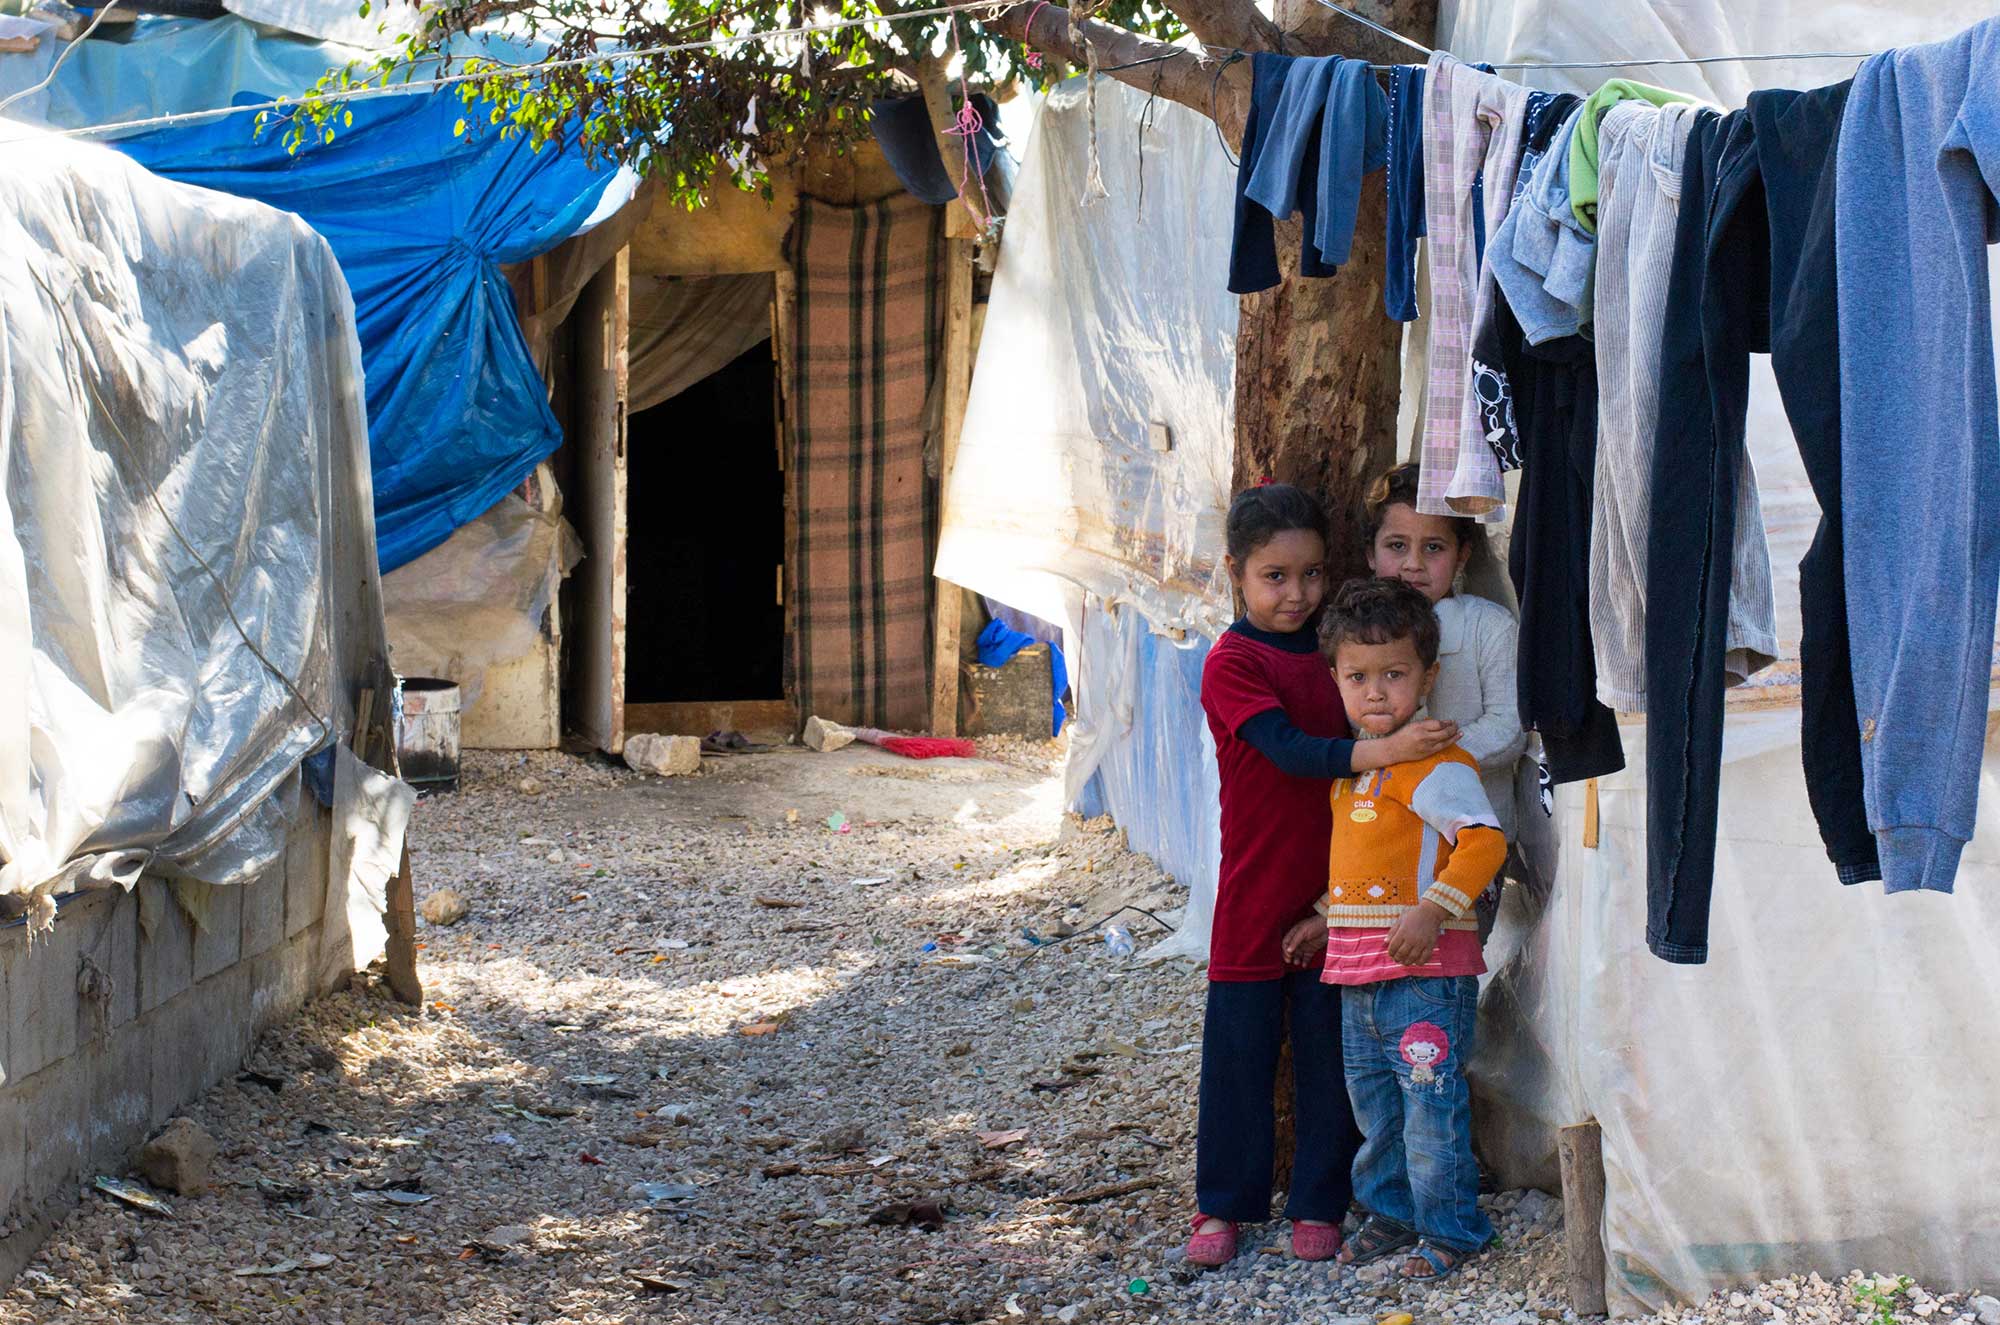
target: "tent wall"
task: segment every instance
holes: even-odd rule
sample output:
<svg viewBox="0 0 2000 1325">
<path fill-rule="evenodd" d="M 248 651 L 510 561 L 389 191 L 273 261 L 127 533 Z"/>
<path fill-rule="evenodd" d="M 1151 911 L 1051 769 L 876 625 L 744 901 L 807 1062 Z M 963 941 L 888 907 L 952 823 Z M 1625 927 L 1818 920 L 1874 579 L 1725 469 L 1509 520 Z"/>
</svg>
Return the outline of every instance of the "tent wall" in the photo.
<svg viewBox="0 0 2000 1325">
<path fill-rule="evenodd" d="M 1593 1118 L 1601 1124 L 1608 1185 L 1604 1224 L 1613 1311 L 1626 1315 L 1782 1274 L 1866 1269 L 1915 1274 L 1934 1287 L 1970 1287 L 2000 1280 L 2000 1230 L 1989 1213 L 2000 1157 L 1988 1139 L 2000 1065 L 1977 1048 L 2000 989 L 1990 958 L 2000 927 L 2000 763 L 1989 757 L 1977 837 L 1966 852 L 1956 895 L 1883 896 L 1879 883 L 1843 890 L 1826 858 L 1806 799 L 1799 749 L 1797 567 L 1819 517 L 1765 359 L 1754 358 L 1747 438 L 1771 544 L 1782 660 L 1729 698 L 1710 962 L 1701 967 L 1670 967 L 1645 952 L 1645 725 L 1623 726 L 1627 771 L 1600 782 L 1599 847 L 1582 846 L 1583 787 L 1561 788 L 1548 828 L 1555 844 L 1552 892 L 1514 891 L 1492 944 L 1473 1077 L 1481 1100 L 1479 1149 L 1503 1183 L 1554 1186 L 1556 1128 Z M 1951 0 L 1911 6 L 1864 0 L 1819 5 L 1651 5 L 1638 0 L 1444 0 L 1439 35 L 1462 58 L 1498 61 L 1871 49 L 1943 38 L 1988 15 L 1990 7 Z M 1756 87 L 1811 86 L 1849 76 L 1854 59 L 1523 72 L 1531 85 L 1586 92 L 1613 75 L 1667 85 L 1734 109 Z"/>
<path fill-rule="evenodd" d="M 1190 887 L 1186 919 L 1165 950 L 1205 956 L 1219 853 L 1216 771 L 1199 705 L 1199 673 L 1210 641 L 1232 618 L 1232 600 L 1220 558 L 1233 444 L 1236 302 L 1223 283 L 1228 251 L 1233 171 L 1207 118 L 1106 79 L 1098 87 L 1095 133 L 1106 197 L 1091 197 L 1092 119 L 1080 79 L 1052 91 L 1039 111 L 1014 194 L 947 499 L 937 575 L 1065 627 L 1076 695 L 1067 791 L 1072 809 L 1113 816 L 1133 844 Z"/>
<path fill-rule="evenodd" d="M 13 922 L 0 928 L 0 1223 L 17 1232 L 0 1242 L 0 1272 L 12 1272 L 82 1175 L 116 1171 L 137 1140 L 238 1065 L 258 1035 L 383 952 L 384 883 L 397 861 L 415 794 L 356 755 L 384 759 L 394 710 L 379 590 L 358 343 L 349 291 L 325 241 L 289 214 L 153 177 L 115 151 L 10 128 L 0 135 L 0 716 L 0 887 Z"/>
</svg>

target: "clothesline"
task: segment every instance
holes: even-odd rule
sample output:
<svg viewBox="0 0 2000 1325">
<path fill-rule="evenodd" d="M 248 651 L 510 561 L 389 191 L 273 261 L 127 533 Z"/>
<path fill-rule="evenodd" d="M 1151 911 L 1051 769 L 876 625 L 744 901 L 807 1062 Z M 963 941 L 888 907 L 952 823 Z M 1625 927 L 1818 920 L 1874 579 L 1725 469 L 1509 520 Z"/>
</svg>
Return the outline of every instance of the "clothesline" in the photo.
<svg viewBox="0 0 2000 1325">
<path fill-rule="evenodd" d="M 1635 58 L 1583 61 L 1520 61 L 1493 64 L 1491 68 L 1515 70 L 1616 68 L 1634 66 L 1701 65 L 1716 63 L 1757 62 L 1831 59 L 1860 61 L 1869 58 L 1875 52 L 1800 52 L 1796 53 L 1759 53 L 1686 57 Z M 1435 53 L 1432 48 L 1331 0 L 1315 0 L 1322 6 L 1428 57 Z"/>
<path fill-rule="evenodd" d="M 976 11 L 990 13 L 1011 7 L 1005 0 L 975 0 L 971 3 L 945 4 L 894 14 L 852 17 L 780 29 L 756 30 L 696 41 L 593 54 L 563 61 L 519 66 L 369 88 L 354 88 L 326 94 L 321 100 L 328 105 L 456 85 L 488 77 L 528 76 L 552 70 L 610 64 L 672 53 L 823 34 L 859 26 Z M 1571 61 L 1518 61 L 1492 65 L 1495 70 L 1549 70 L 1809 60 L 1864 60 L 1874 53 L 1825 51 Z M 298 98 L 279 99 L 85 126 L 57 131 L 60 136 L 85 136 L 206 121 L 245 113 L 283 110 L 298 105 Z M 1434 49 L 1331 0 L 1315 0 L 1319 5 L 1428 57 Z M 1132 63 L 1136 65 L 1167 59 L 1182 51 L 1206 61 L 1210 52 L 1227 49 L 1208 45 L 1202 53 L 1179 48 L 1176 52 Z"/>
</svg>

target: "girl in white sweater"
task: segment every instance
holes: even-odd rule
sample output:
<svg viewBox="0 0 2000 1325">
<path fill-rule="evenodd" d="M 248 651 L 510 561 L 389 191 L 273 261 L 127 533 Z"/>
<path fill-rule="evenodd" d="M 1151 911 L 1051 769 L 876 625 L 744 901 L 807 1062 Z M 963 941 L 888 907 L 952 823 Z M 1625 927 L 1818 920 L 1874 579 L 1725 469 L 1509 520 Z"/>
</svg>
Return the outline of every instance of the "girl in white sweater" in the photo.
<svg viewBox="0 0 2000 1325">
<path fill-rule="evenodd" d="M 1442 628 L 1438 678 L 1427 704 L 1428 717 L 1457 723 L 1459 745 L 1478 762 L 1484 788 L 1510 844 L 1518 831 L 1514 774 L 1527 742 L 1519 717 L 1516 674 L 1518 626 L 1507 608 L 1480 597 L 1456 593 L 1455 587 L 1483 533 L 1474 519 L 1417 514 L 1418 465 L 1406 462 L 1377 477 L 1366 495 L 1364 531 L 1369 565 L 1375 576 L 1402 580 L 1423 592 L 1431 601 Z"/>
</svg>

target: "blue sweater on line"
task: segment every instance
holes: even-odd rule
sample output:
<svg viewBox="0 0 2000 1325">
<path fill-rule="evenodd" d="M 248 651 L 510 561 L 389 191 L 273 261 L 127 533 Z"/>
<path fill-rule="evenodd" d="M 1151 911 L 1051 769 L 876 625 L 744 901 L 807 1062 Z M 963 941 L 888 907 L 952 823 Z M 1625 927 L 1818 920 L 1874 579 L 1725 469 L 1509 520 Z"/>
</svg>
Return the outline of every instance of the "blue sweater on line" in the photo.
<svg viewBox="0 0 2000 1325">
<path fill-rule="evenodd" d="M 1835 181 L 1845 585 L 1868 822 L 1876 834 L 1886 891 L 1951 890 L 1962 848 L 1972 835 L 1985 738 L 2000 570 L 2000 407 L 1996 400 L 1986 246 L 1997 239 L 1995 196 L 2000 184 L 2000 21 L 1989 19 L 1944 42 L 1889 51 L 1867 60 L 1855 77 L 1841 127 Z"/>
</svg>

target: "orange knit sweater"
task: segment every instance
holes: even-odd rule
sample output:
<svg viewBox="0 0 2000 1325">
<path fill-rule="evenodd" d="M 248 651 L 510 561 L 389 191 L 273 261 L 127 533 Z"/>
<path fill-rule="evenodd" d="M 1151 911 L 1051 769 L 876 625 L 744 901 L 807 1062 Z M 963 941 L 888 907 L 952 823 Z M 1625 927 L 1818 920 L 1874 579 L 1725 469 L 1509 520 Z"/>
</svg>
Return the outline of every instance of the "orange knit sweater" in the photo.
<svg viewBox="0 0 2000 1325">
<path fill-rule="evenodd" d="M 1474 903 L 1503 866 L 1507 845 L 1481 786 L 1476 761 L 1455 746 L 1431 757 L 1335 781 L 1331 792 L 1332 820 L 1327 913 L 1330 926 L 1346 928 L 1392 927 L 1406 910 L 1427 898 L 1449 914 L 1448 928 L 1475 929 Z"/>
</svg>

